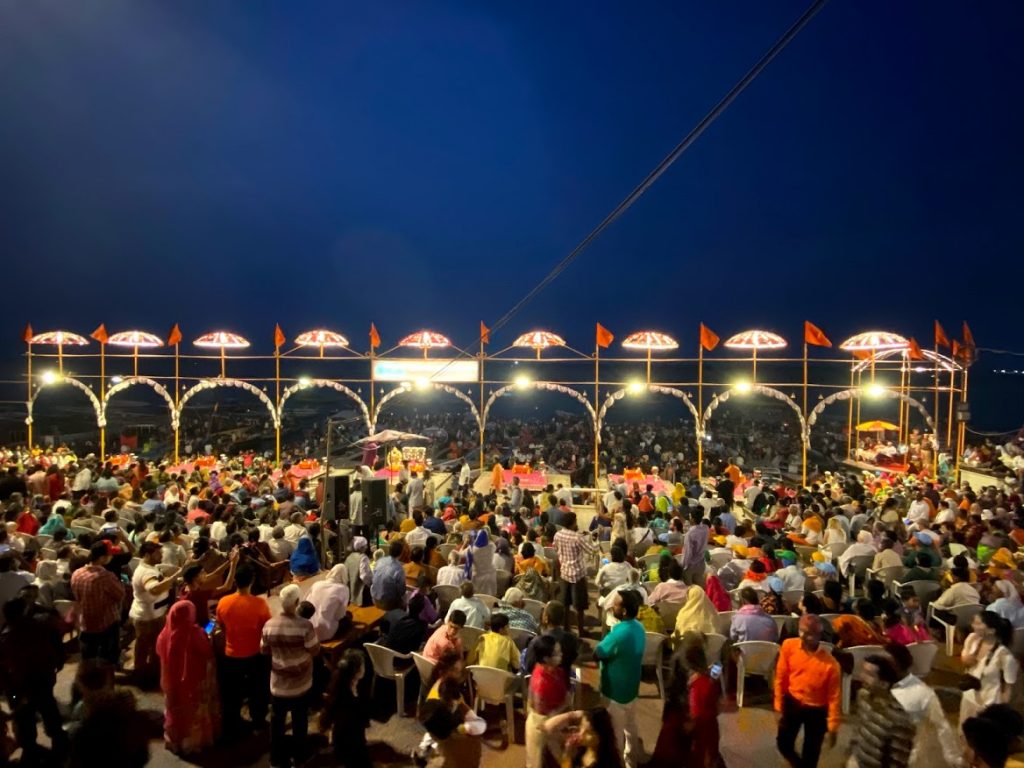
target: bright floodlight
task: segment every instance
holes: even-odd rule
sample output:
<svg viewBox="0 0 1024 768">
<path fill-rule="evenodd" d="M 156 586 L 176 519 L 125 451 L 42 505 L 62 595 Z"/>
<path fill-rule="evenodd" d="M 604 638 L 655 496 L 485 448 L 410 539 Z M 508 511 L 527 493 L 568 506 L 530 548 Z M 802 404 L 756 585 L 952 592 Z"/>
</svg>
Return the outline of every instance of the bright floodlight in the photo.
<svg viewBox="0 0 1024 768">
<path fill-rule="evenodd" d="M 787 343 L 781 336 L 771 332 L 760 330 L 749 330 L 733 335 L 722 344 L 727 348 L 736 349 L 760 350 L 779 349 L 786 347 Z"/>
<path fill-rule="evenodd" d="M 299 346 L 328 347 L 347 347 L 349 342 L 344 336 L 339 333 L 325 329 L 315 329 L 301 334 L 295 338 L 295 344 Z"/>
<path fill-rule="evenodd" d="M 886 389 L 883 385 L 876 382 L 868 385 L 864 388 L 865 393 L 869 398 L 876 399 L 881 397 L 886 393 Z"/>
<path fill-rule="evenodd" d="M 122 383 L 123 379 L 124 378 L 118 375 L 114 375 L 116 376 L 111 377 L 110 381 L 112 385 L 116 385 Z"/>
<path fill-rule="evenodd" d="M 41 376 L 42 383 L 48 385 L 56 383 L 60 377 L 56 372 L 52 371 L 45 371 Z"/>
<path fill-rule="evenodd" d="M 679 346 L 676 340 L 664 333 L 653 331 L 639 331 L 628 336 L 622 343 L 623 348 L 630 349 L 637 349 L 650 351 L 669 350 L 675 349 Z"/>
<path fill-rule="evenodd" d="M 628 385 L 628 391 L 632 394 L 639 394 L 645 391 L 646 388 L 644 383 L 640 381 L 631 381 Z"/>
<path fill-rule="evenodd" d="M 424 377 L 419 377 L 415 379 L 415 385 L 417 389 L 423 390 L 428 388 L 430 383 L 428 379 Z"/>
<path fill-rule="evenodd" d="M 194 345 L 200 347 L 206 347 L 226 349 L 233 349 L 246 348 L 250 346 L 249 341 L 239 335 L 228 332 L 220 331 L 205 334 L 193 341 Z"/>
<path fill-rule="evenodd" d="M 300 386 L 304 387 L 308 387 L 312 383 L 312 379 L 308 376 L 303 376 L 299 378 L 299 382 Z"/>
<path fill-rule="evenodd" d="M 909 345 L 907 339 L 895 333 L 880 331 L 871 331 L 861 333 L 847 339 L 839 345 L 841 349 L 851 352 L 878 352 L 883 350 L 904 349 Z"/>
<path fill-rule="evenodd" d="M 740 394 L 747 394 L 751 392 L 753 388 L 752 385 L 749 381 L 740 381 L 734 384 L 734 390 Z"/>
<path fill-rule="evenodd" d="M 520 389 L 524 389 L 530 386 L 531 381 L 529 377 L 525 375 L 517 375 L 514 380 L 515 386 Z"/>
<path fill-rule="evenodd" d="M 161 338 L 155 335 L 144 331 L 136 330 L 131 330 L 117 333 L 110 335 L 107 342 L 112 345 L 119 346 L 146 348 L 154 348 L 163 346 L 164 342 Z"/>
</svg>

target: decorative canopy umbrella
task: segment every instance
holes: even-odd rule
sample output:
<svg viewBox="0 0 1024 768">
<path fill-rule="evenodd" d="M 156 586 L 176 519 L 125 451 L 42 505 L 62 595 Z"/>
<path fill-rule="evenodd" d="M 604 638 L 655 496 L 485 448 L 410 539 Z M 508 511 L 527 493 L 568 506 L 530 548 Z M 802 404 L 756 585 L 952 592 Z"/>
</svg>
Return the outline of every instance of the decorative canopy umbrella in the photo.
<svg viewBox="0 0 1024 768">
<path fill-rule="evenodd" d="M 852 352 L 866 352 L 875 353 L 885 350 L 902 349 L 908 347 L 908 339 L 894 333 L 881 331 L 870 331 L 861 333 L 851 337 L 840 344 L 840 348 Z"/>
<path fill-rule="evenodd" d="M 451 346 L 450 340 L 442 334 L 427 330 L 422 330 L 409 335 L 399 341 L 398 346 L 406 347 L 419 348 L 423 350 L 424 359 L 426 357 L 430 348 L 443 348 Z"/>
<path fill-rule="evenodd" d="M 324 347 L 347 347 L 349 343 L 346 337 L 336 332 L 324 329 L 315 329 L 301 334 L 295 339 L 295 343 L 300 346 L 313 346 L 319 348 L 319 357 L 324 357 Z"/>
<path fill-rule="evenodd" d="M 30 348 L 33 344 L 57 346 L 58 354 L 58 364 L 59 372 L 62 373 L 62 352 L 63 346 L 85 346 L 89 343 L 87 339 L 79 335 L 66 331 L 58 330 L 37 334 L 32 336 L 29 341 Z"/>
<path fill-rule="evenodd" d="M 646 371 L 647 383 L 651 384 L 651 360 L 652 352 L 656 350 L 661 351 L 676 349 L 678 345 L 677 341 L 664 333 L 653 331 L 640 331 L 629 335 L 622 343 L 623 348 L 632 349 L 646 350 Z"/>
<path fill-rule="evenodd" d="M 193 341 L 194 345 L 205 348 L 220 348 L 221 370 L 221 377 L 226 379 L 226 359 L 225 350 L 229 348 L 234 349 L 240 349 L 250 347 L 250 342 L 245 338 L 233 333 L 221 331 L 206 333 Z"/>
<path fill-rule="evenodd" d="M 876 431 L 880 432 L 889 431 L 896 431 L 900 428 L 897 425 L 887 422 L 879 420 L 871 420 L 873 421 L 864 422 L 856 426 L 858 431 Z"/>
<path fill-rule="evenodd" d="M 132 330 L 113 334 L 108 338 L 107 343 L 117 346 L 133 347 L 133 375 L 138 377 L 138 351 L 139 347 L 148 348 L 154 348 L 163 346 L 163 339 L 153 334 L 138 330 Z"/>
<path fill-rule="evenodd" d="M 540 330 L 536 330 L 521 335 L 514 341 L 512 346 L 517 347 L 528 347 L 533 348 L 536 352 L 537 359 L 540 359 L 541 351 L 546 348 L 552 346 L 565 346 L 565 342 L 563 338 L 553 333 Z"/>
<path fill-rule="evenodd" d="M 754 329 L 745 331 L 732 336 L 724 342 L 724 346 L 731 349 L 749 350 L 752 352 L 753 378 L 756 379 L 756 372 L 757 354 L 759 350 L 768 350 L 781 349 L 787 346 L 786 340 L 777 334 L 767 331 Z"/>
</svg>

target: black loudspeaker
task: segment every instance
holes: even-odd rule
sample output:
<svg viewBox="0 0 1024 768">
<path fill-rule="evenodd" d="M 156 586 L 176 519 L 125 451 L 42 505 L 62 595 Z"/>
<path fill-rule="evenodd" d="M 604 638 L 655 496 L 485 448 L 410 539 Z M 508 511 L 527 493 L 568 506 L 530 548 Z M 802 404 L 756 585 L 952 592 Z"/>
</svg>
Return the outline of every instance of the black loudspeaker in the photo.
<svg viewBox="0 0 1024 768">
<path fill-rule="evenodd" d="M 323 516 L 325 521 L 349 520 L 349 504 L 350 487 L 349 483 L 350 479 L 348 475 L 330 475 L 326 479 Z"/>
<path fill-rule="evenodd" d="M 367 525 L 375 529 L 385 526 L 387 510 L 387 481 L 382 479 L 361 480 L 362 500 Z"/>
</svg>

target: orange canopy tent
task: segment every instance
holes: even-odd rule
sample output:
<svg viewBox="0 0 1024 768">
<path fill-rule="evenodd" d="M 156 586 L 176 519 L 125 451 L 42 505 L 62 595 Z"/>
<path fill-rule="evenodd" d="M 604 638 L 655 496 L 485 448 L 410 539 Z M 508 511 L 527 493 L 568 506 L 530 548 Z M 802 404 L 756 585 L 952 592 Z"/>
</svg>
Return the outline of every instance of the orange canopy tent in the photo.
<svg viewBox="0 0 1024 768">
<path fill-rule="evenodd" d="M 886 431 L 890 430 L 895 431 L 900 428 L 896 425 L 888 422 L 877 420 L 873 420 L 857 425 L 857 431 Z"/>
</svg>

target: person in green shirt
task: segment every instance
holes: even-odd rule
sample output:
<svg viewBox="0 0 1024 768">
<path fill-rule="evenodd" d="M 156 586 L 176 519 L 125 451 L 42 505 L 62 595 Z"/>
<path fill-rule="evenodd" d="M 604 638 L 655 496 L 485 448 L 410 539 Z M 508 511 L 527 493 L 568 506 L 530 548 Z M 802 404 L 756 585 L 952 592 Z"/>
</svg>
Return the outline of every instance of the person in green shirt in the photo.
<svg viewBox="0 0 1024 768">
<path fill-rule="evenodd" d="M 646 638 L 643 626 L 637 619 L 641 601 L 639 593 L 633 590 L 620 590 L 615 593 L 612 602 L 612 613 L 619 621 L 595 648 L 594 656 L 600 663 L 601 678 L 600 685 L 601 693 L 610 700 L 609 709 L 616 732 L 622 734 L 620 745 L 622 749 L 623 759 L 627 768 L 634 768 L 642 759 L 642 747 L 637 728 L 635 706 L 639 691 L 643 656 Z"/>
</svg>

